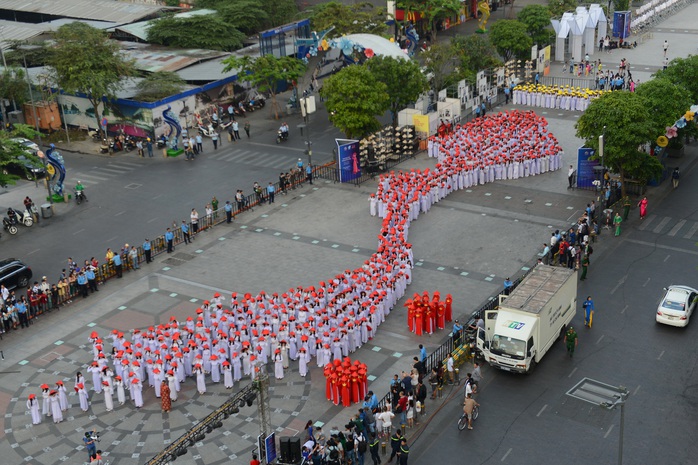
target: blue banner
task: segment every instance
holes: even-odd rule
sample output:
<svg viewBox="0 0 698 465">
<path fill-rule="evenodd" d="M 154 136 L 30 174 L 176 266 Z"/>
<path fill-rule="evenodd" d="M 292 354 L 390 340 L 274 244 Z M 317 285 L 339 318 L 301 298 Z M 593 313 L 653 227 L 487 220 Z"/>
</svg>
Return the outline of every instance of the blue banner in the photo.
<svg viewBox="0 0 698 465">
<path fill-rule="evenodd" d="M 613 26 L 613 37 L 617 37 L 623 40 L 630 36 L 631 12 L 629 11 L 614 11 Z"/>
<path fill-rule="evenodd" d="M 577 173 L 577 179 L 576 186 L 582 188 L 589 188 L 593 186 L 593 181 L 596 179 L 595 174 L 594 167 L 600 166 L 599 160 L 590 160 L 591 157 L 595 155 L 595 151 L 593 149 L 585 147 L 578 148 Z"/>
<path fill-rule="evenodd" d="M 339 169 L 340 182 L 348 182 L 358 178 L 361 176 L 361 171 L 359 153 L 359 140 L 350 140 L 336 139 L 337 149 L 337 162 Z"/>
</svg>

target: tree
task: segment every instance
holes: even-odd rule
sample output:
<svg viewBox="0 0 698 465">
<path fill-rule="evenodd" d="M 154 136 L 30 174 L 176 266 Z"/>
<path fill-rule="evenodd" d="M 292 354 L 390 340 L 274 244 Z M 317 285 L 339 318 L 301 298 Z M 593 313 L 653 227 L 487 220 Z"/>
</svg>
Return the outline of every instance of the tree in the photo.
<svg viewBox="0 0 698 465">
<path fill-rule="evenodd" d="M 176 73 L 167 71 L 159 71 L 150 74 L 137 84 L 138 93 L 135 97 L 142 101 L 153 102 L 172 95 L 179 93 L 186 85 L 185 81 L 179 77 Z"/>
<path fill-rule="evenodd" d="M 679 58 L 672 60 L 670 64 L 666 70 L 661 70 L 656 73 L 655 78 L 664 78 L 675 84 L 688 90 L 690 93 L 693 104 L 698 103 L 698 55 L 692 55 L 686 58 Z"/>
<path fill-rule="evenodd" d="M 245 39 L 245 35 L 227 22 L 220 15 L 212 14 L 210 15 L 197 15 L 184 18 L 165 17 L 151 21 L 147 34 L 148 42 L 175 47 L 188 48 L 196 48 L 228 51 L 232 51 L 241 48 Z"/>
<path fill-rule="evenodd" d="M 279 118 L 280 109 L 276 99 L 278 84 L 297 81 L 304 73 L 306 68 L 302 61 L 292 57 L 282 57 L 278 58 L 272 55 L 265 55 L 254 59 L 248 56 L 240 57 L 231 56 L 223 60 L 225 72 L 237 69 L 239 80 L 250 82 L 260 93 L 269 93 L 271 100 L 270 107 L 275 119 Z"/>
<path fill-rule="evenodd" d="M 25 58 L 27 67 L 38 67 L 46 65 L 52 52 L 52 43 L 47 41 L 41 42 L 31 42 L 24 40 L 12 40 L 8 42 L 9 47 L 5 54 L 5 60 L 9 66 L 15 66 L 19 68 L 23 68 L 25 64 Z"/>
<path fill-rule="evenodd" d="M 16 141 L 11 140 L 15 137 L 23 137 L 31 139 L 35 138 L 38 134 L 34 129 L 27 125 L 17 124 L 12 132 L 0 131 L 0 187 L 6 188 L 9 185 L 14 185 L 20 177 L 9 173 L 7 167 L 11 165 L 24 168 L 24 163 L 17 160 L 18 156 L 23 156 L 29 162 L 37 166 L 42 165 L 37 157 L 31 153 L 22 145 Z"/>
<path fill-rule="evenodd" d="M 560 18 L 566 12 L 574 12 L 578 4 L 577 0 L 548 0 L 548 8 L 553 18 Z"/>
<path fill-rule="evenodd" d="M 614 10 L 617 11 L 627 11 L 629 10 L 630 0 L 613 0 Z"/>
<path fill-rule="evenodd" d="M 296 18 L 298 11 L 295 0 L 263 0 L 262 5 L 268 15 L 268 19 L 265 25 L 266 28 L 274 28 L 289 22 Z"/>
<path fill-rule="evenodd" d="M 2 70 L 0 74 L 0 97 L 7 99 L 14 104 L 15 109 L 19 108 L 27 99 L 28 90 L 26 76 L 24 70 L 19 68 L 11 68 L 9 67 Z M 4 118 L 6 115 L 2 114 Z"/>
<path fill-rule="evenodd" d="M 116 43 L 108 40 L 105 32 L 80 22 L 74 22 L 60 27 L 55 34 L 55 46 L 50 57 L 50 64 L 54 78 L 62 90 L 72 94 L 81 93 L 86 95 L 94 110 L 97 127 L 101 127 L 100 121 L 101 117 L 100 108 L 105 98 L 110 99 L 115 98 L 116 91 L 122 88 L 123 78 L 134 75 L 135 69 L 132 62 L 127 60 L 121 55 L 119 47 Z"/>
<path fill-rule="evenodd" d="M 530 52 L 533 42 L 529 35 L 525 24 L 516 20 L 498 20 L 490 27 L 490 40 L 504 60 L 505 62 L 515 57 L 525 57 Z"/>
<path fill-rule="evenodd" d="M 540 46 L 544 46 L 550 43 L 552 31 L 551 28 L 551 14 L 549 8 L 542 5 L 534 4 L 525 7 L 517 14 L 517 19 L 526 25 L 527 31 L 534 43 Z"/>
<path fill-rule="evenodd" d="M 460 57 L 460 63 L 459 67 L 469 72 L 469 74 L 476 73 L 482 70 L 501 66 L 502 63 L 495 48 L 490 41 L 487 35 L 479 34 L 473 34 L 469 35 L 459 35 L 453 38 L 451 42 L 455 54 Z"/>
<path fill-rule="evenodd" d="M 381 57 L 377 56 L 368 60 L 365 64 L 377 80 L 385 83 L 387 90 L 389 105 L 388 109 L 391 113 L 393 126 L 397 126 L 397 118 L 398 112 L 417 100 L 420 95 L 429 89 L 429 85 L 425 75 L 421 72 L 419 64 L 415 61 L 398 59 L 391 57 Z"/>
<path fill-rule="evenodd" d="M 312 9 L 311 24 L 313 30 L 320 31 L 334 27 L 329 37 L 338 37 L 349 34 L 362 33 L 381 35 L 386 32 L 385 16 L 383 12 L 372 4 L 368 2 L 363 2 L 351 5 L 345 5 L 336 1 L 329 1 L 331 2 L 319 4 Z"/>
<path fill-rule="evenodd" d="M 598 155 L 598 137 L 604 133 L 604 148 L 603 165 L 620 174 L 623 196 L 625 196 L 625 179 L 629 177 L 644 182 L 661 174 L 662 170 L 661 163 L 654 157 L 638 149 L 642 145 L 657 138 L 646 101 L 636 93 L 624 92 L 612 92 L 592 101 L 576 124 L 576 136 L 585 140 L 585 145 L 596 150 Z"/>
<path fill-rule="evenodd" d="M 234 3 L 222 2 L 216 8 L 224 21 L 245 34 L 252 34 L 259 31 L 268 20 L 269 16 L 262 3 L 258 0 L 238 0 Z"/>
<path fill-rule="evenodd" d="M 435 42 L 425 51 L 421 53 L 422 59 L 427 72 L 433 75 L 431 79 L 432 88 L 437 92 L 442 89 L 447 76 L 454 70 L 454 63 L 457 59 L 453 52 L 453 48 L 448 42 Z"/>
<path fill-rule="evenodd" d="M 321 90 L 321 94 L 325 100 L 325 105 L 328 111 L 330 121 L 349 138 L 361 139 L 378 130 L 382 126 L 376 117 L 384 114 L 390 105 L 387 86 L 382 80 L 378 80 L 366 65 L 352 65 L 344 68 L 326 80 Z"/>
<path fill-rule="evenodd" d="M 405 8 L 405 12 L 420 12 L 426 19 L 432 32 L 432 40 L 436 40 L 437 27 L 441 21 L 447 18 L 459 15 L 462 11 L 463 7 L 460 0 L 403 0 L 398 2 L 399 6 Z"/>
<path fill-rule="evenodd" d="M 672 126 L 690 107 L 694 103 L 688 90 L 673 83 L 668 79 L 659 77 L 647 81 L 641 84 L 637 87 L 636 92 L 645 102 L 650 114 L 650 120 L 653 125 L 655 137 L 663 135 L 667 126 Z"/>
</svg>

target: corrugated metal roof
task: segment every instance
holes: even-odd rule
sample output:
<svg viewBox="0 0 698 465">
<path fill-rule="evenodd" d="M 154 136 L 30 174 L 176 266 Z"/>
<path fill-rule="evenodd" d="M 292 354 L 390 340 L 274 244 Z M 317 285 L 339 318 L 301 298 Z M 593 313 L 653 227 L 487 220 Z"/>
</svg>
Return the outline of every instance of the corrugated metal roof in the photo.
<svg viewBox="0 0 698 465">
<path fill-rule="evenodd" d="M 205 61 L 227 55 L 225 52 L 211 50 L 195 49 L 174 49 L 166 47 L 132 42 L 121 42 L 122 50 L 127 57 L 134 60 L 136 68 L 140 70 L 149 72 L 166 71 L 177 71 L 203 61 Z"/>
<path fill-rule="evenodd" d="M 44 25 L 1 20 L 0 21 L 0 46 L 4 51 L 10 48 L 9 41 L 16 40 L 28 40 L 38 36 L 48 31 L 50 29 Z"/>
<path fill-rule="evenodd" d="M 189 82 L 196 81 L 204 81 L 208 82 L 215 81 L 238 75 L 239 70 L 232 70 L 224 73 L 224 67 L 222 60 L 228 57 L 229 55 L 223 57 L 214 59 L 187 67 L 176 72 L 184 80 Z"/>
<path fill-rule="evenodd" d="M 42 0 L 0 0 L 0 9 L 73 18 L 109 21 L 121 24 L 131 23 L 153 15 L 160 11 L 170 8 L 164 6 L 139 3 L 131 3 L 112 0 L 56 0 L 52 1 Z"/>
<path fill-rule="evenodd" d="M 135 23 L 122 25 L 114 28 L 117 31 L 123 32 L 133 36 L 140 40 L 147 41 L 147 32 L 150 27 L 150 21 L 141 21 Z M 201 15 L 215 14 L 216 10 L 204 9 L 196 10 L 175 14 L 174 17 L 180 18 L 184 18 Z"/>
</svg>

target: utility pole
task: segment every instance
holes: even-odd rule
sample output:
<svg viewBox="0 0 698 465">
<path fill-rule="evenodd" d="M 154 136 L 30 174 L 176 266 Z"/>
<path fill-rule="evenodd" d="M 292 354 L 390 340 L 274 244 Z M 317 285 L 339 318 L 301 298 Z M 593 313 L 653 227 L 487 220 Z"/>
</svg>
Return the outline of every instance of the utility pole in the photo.
<svg viewBox="0 0 698 465">
<path fill-rule="evenodd" d="M 309 128 L 308 96 L 303 98 L 304 118 L 305 126 L 306 142 L 305 140 L 306 146 L 306 153 L 308 156 L 308 165 L 312 167 L 312 143 L 310 139 Z"/>
<path fill-rule="evenodd" d="M 271 421 L 271 417 L 269 391 L 269 378 L 265 367 L 263 366 L 258 368 L 257 375 L 255 381 L 257 392 L 257 409 L 260 422 L 260 434 L 258 439 L 260 450 L 260 455 L 259 459 L 263 464 L 267 464 L 266 437 L 273 433 Z"/>
</svg>

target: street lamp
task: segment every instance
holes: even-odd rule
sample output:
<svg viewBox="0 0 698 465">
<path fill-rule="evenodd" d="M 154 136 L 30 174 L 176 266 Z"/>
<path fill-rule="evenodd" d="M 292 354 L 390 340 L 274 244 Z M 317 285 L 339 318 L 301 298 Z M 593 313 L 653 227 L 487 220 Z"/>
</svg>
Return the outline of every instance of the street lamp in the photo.
<svg viewBox="0 0 698 465">
<path fill-rule="evenodd" d="M 619 440 L 618 461 L 618 465 L 622 465 L 623 459 L 624 424 L 624 419 L 625 415 L 624 408 L 630 392 L 623 386 L 618 386 L 618 394 L 614 395 L 615 400 L 600 403 L 600 407 L 610 410 L 614 410 L 618 406 L 620 406 L 620 421 Z"/>
<path fill-rule="evenodd" d="M 303 109 L 305 126 L 306 144 L 306 151 L 305 151 L 308 156 L 308 165 L 312 166 L 312 143 L 310 139 L 309 128 L 309 116 L 308 101 L 309 97 L 307 96 L 303 98 Z"/>
</svg>

